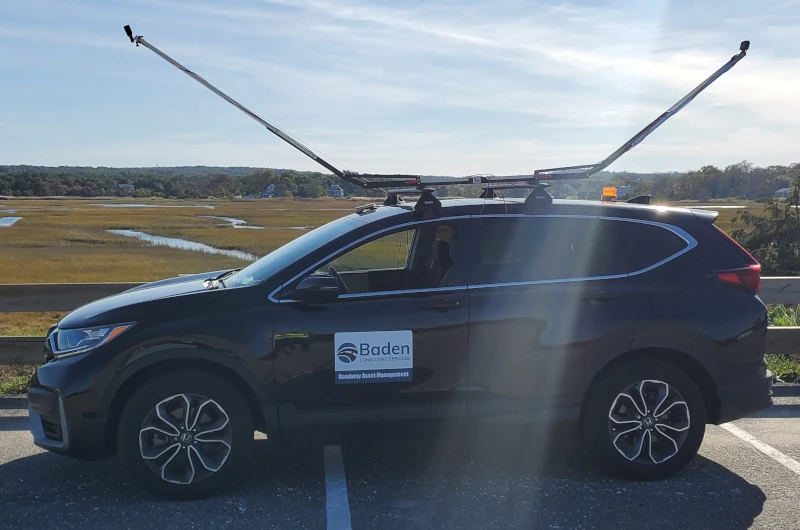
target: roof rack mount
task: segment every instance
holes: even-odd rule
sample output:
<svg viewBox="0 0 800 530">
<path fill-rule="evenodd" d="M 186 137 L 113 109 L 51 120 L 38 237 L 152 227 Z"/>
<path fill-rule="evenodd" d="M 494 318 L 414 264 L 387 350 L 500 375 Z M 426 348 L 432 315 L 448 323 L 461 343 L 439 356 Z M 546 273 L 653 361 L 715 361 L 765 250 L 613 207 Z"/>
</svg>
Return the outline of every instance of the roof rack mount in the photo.
<svg viewBox="0 0 800 530">
<path fill-rule="evenodd" d="M 638 144 L 655 130 L 689 103 L 699 94 L 746 56 L 750 41 L 743 41 L 740 45 L 740 51 L 710 76 L 602 161 L 592 164 L 539 169 L 528 175 L 478 175 L 457 177 L 443 176 L 426 176 L 407 174 L 382 174 L 358 173 L 339 168 L 312 147 L 299 140 L 256 114 L 211 84 L 202 77 L 184 66 L 145 40 L 143 36 L 135 35 L 129 25 L 124 26 L 127 37 L 137 46 L 143 46 L 177 68 L 263 126 L 271 132 L 337 176 L 350 183 L 366 189 L 381 189 L 389 187 L 413 187 L 421 190 L 426 187 L 459 184 L 527 183 L 532 186 L 542 181 L 553 181 L 586 178 L 604 169 Z"/>
</svg>

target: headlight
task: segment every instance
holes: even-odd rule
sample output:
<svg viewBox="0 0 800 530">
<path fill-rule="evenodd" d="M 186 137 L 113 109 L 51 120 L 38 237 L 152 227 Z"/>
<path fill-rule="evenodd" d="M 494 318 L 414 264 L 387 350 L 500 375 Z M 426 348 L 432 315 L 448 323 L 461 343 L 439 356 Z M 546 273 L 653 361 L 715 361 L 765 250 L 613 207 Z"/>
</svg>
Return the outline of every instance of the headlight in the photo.
<svg viewBox="0 0 800 530">
<path fill-rule="evenodd" d="M 56 336 L 54 356 L 58 358 L 77 354 L 85 352 L 107 343 L 114 339 L 128 329 L 134 325 L 131 323 L 126 324 L 103 326 L 79 329 L 58 330 Z"/>
</svg>

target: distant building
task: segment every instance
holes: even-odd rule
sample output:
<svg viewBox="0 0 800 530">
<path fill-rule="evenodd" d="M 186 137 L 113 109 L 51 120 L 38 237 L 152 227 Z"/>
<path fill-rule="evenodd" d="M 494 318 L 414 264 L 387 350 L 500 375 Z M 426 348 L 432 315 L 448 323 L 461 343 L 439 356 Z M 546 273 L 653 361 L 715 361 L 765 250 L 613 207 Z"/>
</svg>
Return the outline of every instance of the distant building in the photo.
<svg viewBox="0 0 800 530">
<path fill-rule="evenodd" d="M 273 184 L 269 184 L 259 197 L 264 198 L 274 198 L 275 194 L 275 185 Z"/>
<path fill-rule="evenodd" d="M 335 198 L 344 198 L 344 190 L 339 185 L 335 184 L 331 184 L 329 188 L 327 188 L 327 196 Z"/>
<path fill-rule="evenodd" d="M 788 198 L 789 194 L 789 189 L 788 187 L 786 188 L 782 188 L 775 191 L 773 195 L 773 198 Z"/>
<path fill-rule="evenodd" d="M 130 193 L 134 191 L 135 189 L 133 184 L 116 184 L 113 189 L 115 192 L 120 193 L 124 192 L 125 193 Z"/>
</svg>

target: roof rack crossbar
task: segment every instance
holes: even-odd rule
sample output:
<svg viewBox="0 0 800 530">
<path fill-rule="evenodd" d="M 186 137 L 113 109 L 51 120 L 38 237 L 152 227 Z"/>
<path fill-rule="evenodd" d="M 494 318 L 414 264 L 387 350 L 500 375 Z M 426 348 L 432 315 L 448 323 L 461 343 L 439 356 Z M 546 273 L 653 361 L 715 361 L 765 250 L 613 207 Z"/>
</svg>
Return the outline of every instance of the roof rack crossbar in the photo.
<svg viewBox="0 0 800 530">
<path fill-rule="evenodd" d="M 313 148 L 262 118 L 211 84 L 202 77 L 179 63 L 145 40 L 143 36 L 133 34 L 131 27 L 127 25 L 123 27 L 131 42 L 147 48 L 241 111 L 280 138 L 337 176 L 350 183 L 368 189 L 378 189 L 390 187 L 414 187 L 420 190 L 428 186 L 444 186 L 456 184 L 487 184 L 501 182 L 526 182 L 531 185 L 544 180 L 548 181 L 586 178 L 604 169 L 641 142 L 656 129 L 682 109 L 704 90 L 746 56 L 750 41 L 743 41 L 740 45 L 740 51 L 710 76 L 602 161 L 592 164 L 559 167 L 535 170 L 533 174 L 496 176 L 492 175 L 479 175 L 456 177 L 395 174 L 362 174 L 339 168 L 316 152 Z"/>
<path fill-rule="evenodd" d="M 481 189 L 505 190 L 522 189 L 531 189 L 537 187 L 549 187 L 551 184 L 543 183 L 504 183 L 493 183 L 489 184 L 481 185 Z"/>
</svg>

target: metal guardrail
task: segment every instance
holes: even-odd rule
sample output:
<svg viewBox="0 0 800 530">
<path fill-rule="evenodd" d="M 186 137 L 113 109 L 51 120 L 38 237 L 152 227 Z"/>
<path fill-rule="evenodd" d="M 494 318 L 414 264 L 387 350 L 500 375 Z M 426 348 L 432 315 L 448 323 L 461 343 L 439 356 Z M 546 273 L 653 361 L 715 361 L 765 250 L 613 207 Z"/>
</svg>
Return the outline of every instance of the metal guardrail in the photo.
<svg viewBox="0 0 800 530">
<path fill-rule="evenodd" d="M 9 312 L 34 312 L 69 311 L 91 301 L 116 294 L 141 284 L 139 283 L 76 283 L 72 284 L 0 284 L 0 313 Z M 0 364 L 22 363 L 27 364 L 37 364 L 43 361 L 43 337 L 0 337 Z M 800 277 L 766 277 L 761 279 L 761 299 L 767 304 L 800 304 Z M 800 354 L 800 327 L 769 327 L 767 352 L 774 354 Z"/>
<path fill-rule="evenodd" d="M 63 311 L 70 311 L 94 300 L 116 294 L 139 285 L 141 283 L 80 283 L 58 284 L 43 284 L 0 284 L 0 313 Z"/>
</svg>

